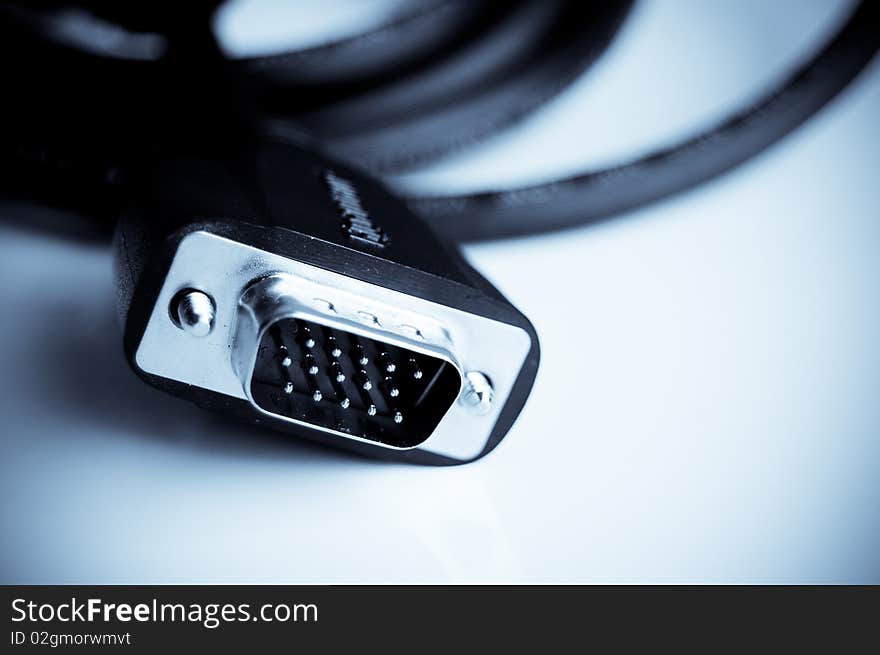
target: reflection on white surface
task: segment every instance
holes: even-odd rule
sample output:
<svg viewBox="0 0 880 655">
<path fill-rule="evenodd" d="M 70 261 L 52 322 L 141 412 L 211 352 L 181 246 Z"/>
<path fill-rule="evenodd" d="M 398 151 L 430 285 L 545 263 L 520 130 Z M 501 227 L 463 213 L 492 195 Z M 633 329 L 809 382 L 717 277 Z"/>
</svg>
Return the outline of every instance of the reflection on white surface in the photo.
<svg viewBox="0 0 880 655">
<path fill-rule="evenodd" d="M 543 361 L 533 396 L 510 435 L 490 457 L 466 467 L 439 469 L 383 464 L 279 438 L 227 422 L 141 384 L 126 368 L 112 306 L 114 290 L 108 251 L 0 228 L 0 288 L 5 304 L 0 316 L 0 518 L 0 581 L 8 583 L 237 582 L 880 582 L 880 488 L 876 476 L 880 453 L 880 306 L 878 302 L 880 231 L 876 118 L 880 113 L 880 67 L 876 64 L 853 88 L 798 133 L 752 163 L 699 190 L 603 226 L 539 238 L 469 247 L 466 254 L 534 321 L 542 341 Z"/>
</svg>

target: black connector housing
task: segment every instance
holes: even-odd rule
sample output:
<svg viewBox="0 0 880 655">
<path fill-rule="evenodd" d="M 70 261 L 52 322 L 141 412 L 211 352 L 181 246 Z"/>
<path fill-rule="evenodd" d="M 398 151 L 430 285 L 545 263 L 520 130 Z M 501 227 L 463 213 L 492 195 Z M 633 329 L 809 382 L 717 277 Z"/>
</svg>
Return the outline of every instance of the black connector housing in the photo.
<svg viewBox="0 0 880 655">
<path fill-rule="evenodd" d="M 149 384 L 204 407 L 294 435 L 375 456 L 431 464 L 457 464 L 484 456 L 500 442 L 521 410 L 535 378 L 539 356 L 538 339 L 529 321 L 463 259 L 459 252 L 442 241 L 379 183 L 335 162 L 289 144 L 266 142 L 225 157 L 178 156 L 161 158 L 141 171 L 131 192 L 133 202 L 120 219 L 116 236 L 119 301 L 126 355 L 134 371 Z M 328 274 L 332 280 L 355 280 L 354 295 L 384 289 L 431 308 L 438 335 L 454 333 L 443 326 L 444 310 L 455 321 L 478 319 L 508 335 L 522 333 L 525 346 L 505 389 L 496 389 L 491 419 L 478 448 L 464 456 L 426 447 L 435 427 L 460 408 L 468 389 L 466 364 L 456 360 L 456 345 L 473 338 L 487 343 L 468 343 L 469 352 L 478 352 L 492 339 L 460 329 L 449 343 L 436 350 L 416 326 L 400 325 L 414 334 L 415 351 L 388 336 L 391 323 L 372 315 L 375 325 L 358 325 L 343 317 L 322 324 L 307 316 L 280 316 L 255 337 L 251 368 L 241 364 L 242 393 L 214 388 L 215 377 L 195 349 L 202 348 L 197 337 L 185 342 L 181 326 L 150 328 L 151 321 L 175 323 L 174 308 L 166 304 L 189 287 L 228 285 L 231 278 L 247 280 L 235 294 L 243 295 L 248 288 L 274 274 L 285 274 L 283 261 Z M 172 282 L 172 266 L 183 242 L 194 233 L 241 246 L 249 255 L 244 264 L 190 261 L 190 277 Z M 192 379 L 177 379 L 144 366 L 142 348 L 147 330 L 166 329 L 168 349 L 177 349 L 176 366 L 192 355 Z M 218 368 L 235 359 L 242 329 L 235 329 L 235 311 L 241 316 L 244 300 L 235 308 L 219 302 L 213 340 L 229 333 L 225 351 L 215 347 Z M 315 335 L 306 349 L 296 335 L 305 331 Z M 373 387 L 365 393 L 361 372 L 369 376 Z M 365 348 L 366 366 L 358 365 L 359 349 Z M 315 361 L 315 378 L 308 376 L 309 362 Z M 290 273 L 293 283 L 310 276 Z M 154 349 L 160 351 L 167 345 L 160 337 Z M 335 312 L 332 302 L 314 298 Z M 491 369 L 485 377 L 496 383 Z"/>
</svg>

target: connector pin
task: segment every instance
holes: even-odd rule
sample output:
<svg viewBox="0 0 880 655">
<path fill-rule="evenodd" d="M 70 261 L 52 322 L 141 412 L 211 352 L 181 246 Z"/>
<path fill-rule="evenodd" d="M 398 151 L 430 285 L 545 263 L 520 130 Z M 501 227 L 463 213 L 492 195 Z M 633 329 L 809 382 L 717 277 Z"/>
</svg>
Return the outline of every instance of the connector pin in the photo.
<svg viewBox="0 0 880 655">
<path fill-rule="evenodd" d="M 355 376 L 355 380 L 362 389 L 366 391 L 370 391 L 373 387 L 372 382 L 369 377 L 365 370 L 360 370 Z"/>
<path fill-rule="evenodd" d="M 395 384 L 392 377 L 386 377 L 383 381 L 383 387 L 386 393 L 392 398 L 397 398 L 400 394 L 399 388 Z"/>
<path fill-rule="evenodd" d="M 293 362 L 292 358 L 289 352 L 285 346 L 281 345 L 279 348 L 279 352 L 278 356 L 280 365 L 285 368 L 289 368 Z"/>
<path fill-rule="evenodd" d="M 340 383 L 345 381 L 346 377 L 341 366 L 338 362 L 332 362 L 329 368 L 331 378 L 337 382 Z"/>
<path fill-rule="evenodd" d="M 379 365 L 385 372 L 392 373 L 396 371 L 396 365 L 387 352 L 381 352 L 377 359 Z"/>
<path fill-rule="evenodd" d="M 325 343 L 326 351 L 330 357 L 334 359 L 338 359 L 342 354 L 342 349 L 339 347 L 338 342 L 335 336 L 330 335 L 325 339 Z"/>
<path fill-rule="evenodd" d="M 316 344 L 315 340 L 311 334 L 310 328 L 302 322 L 298 320 L 297 325 L 297 331 L 298 339 L 304 348 L 309 349 L 313 348 Z"/>
<path fill-rule="evenodd" d="M 303 367 L 305 371 L 308 375 L 316 375 L 319 373 L 320 369 L 313 355 L 307 354 L 304 358 L 303 363 Z"/>
<path fill-rule="evenodd" d="M 338 371 L 338 373 L 330 376 L 330 381 L 333 388 L 336 400 L 338 401 L 342 409 L 348 409 L 351 403 L 343 386 L 342 382 L 346 379 L 338 363 L 331 364 L 331 370 L 335 367 Z"/>
<path fill-rule="evenodd" d="M 367 366 L 369 363 L 369 358 L 366 353 L 364 346 L 358 343 L 354 346 L 354 350 L 353 359 L 361 366 Z"/>
</svg>

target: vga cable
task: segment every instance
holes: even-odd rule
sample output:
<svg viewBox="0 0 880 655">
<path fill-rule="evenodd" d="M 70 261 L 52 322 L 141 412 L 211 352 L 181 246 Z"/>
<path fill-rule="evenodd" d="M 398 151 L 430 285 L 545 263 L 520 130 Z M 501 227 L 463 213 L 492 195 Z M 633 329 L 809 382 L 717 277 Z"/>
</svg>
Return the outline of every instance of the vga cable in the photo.
<svg viewBox="0 0 880 655">
<path fill-rule="evenodd" d="M 57 210 L 29 215 L 27 224 L 74 236 L 116 237 L 119 302 L 126 356 L 137 375 L 160 389 L 253 424 L 386 458 L 445 465 L 470 461 L 493 450 L 519 415 L 535 378 L 539 355 L 538 339 L 529 321 L 463 259 L 458 244 L 585 226 L 689 189 L 755 157 L 821 110 L 865 68 L 880 47 L 876 3 L 854 2 L 829 39 L 766 91 L 713 125 L 667 147 L 597 170 L 584 170 L 525 186 L 431 195 L 406 187 L 405 175 L 513 124 L 558 94 L 600 58 L 630 14 L 632 0 L 510 0 L 421 0 L 360 33 L 299 50 L 229 58 L 210 25 L 221 0 L 162 6 L 142 0 L 119 3 L 91 0 L 0 2 L 0 59 L 4 64 L 4 120 L 0 122 L 0 189 L 5 197 Z"/>
<path fill-rule="evenodd" d="M 535 377 L 539 358 L 538 338 L 530 322 L 490 284 L 381 185 L 343 165 L 289 145 L 267 142 L 236 154 L 233 161 L 180 156 L 160 161 L 145 175 L 117 226 L 116 255 L 125 348 L 131 367 L 147 383 L 212 410 L 301 437 L 381 457 L 435 464 L 463 463 L 485 455 L 499 443 L 522 408 Z"/>
</svg>

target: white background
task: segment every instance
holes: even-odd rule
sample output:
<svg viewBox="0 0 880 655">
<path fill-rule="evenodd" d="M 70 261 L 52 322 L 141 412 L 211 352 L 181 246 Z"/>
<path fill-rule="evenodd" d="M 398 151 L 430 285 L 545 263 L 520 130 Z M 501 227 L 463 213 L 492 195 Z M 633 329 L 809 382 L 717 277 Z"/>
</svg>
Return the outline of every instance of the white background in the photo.
<svg viewBox="0 0 880 655">
<path fill-rule="evenodd" d="M 252 427 L 234 425 L 141 384 L 126 368 L 115 315 L 109 250 L 0 227 L 0 372 L 0 497 L 3 533 L 0 564 L 3 583 L 248 582 L 880 582 L 880 402 L 880 310 L 879 68 L 876 62 L 852 87 L 798 132 L 750 164 L 700 189 L 596 227 L 536 238 L 467 247 L 466 254 L 535 322 L 544 355 L 533 395 L 516 425 L 496 452 L 471 466 L 439 469 L 380 463 L 261 434 Z M 848 6 L 846 2 L 645 2 L 638 4 L 612 50 L 584 79 L 519 128 L 426 173 L 397 180 L 412 188 L 457 189 L 518 183 L 634 155 L 707 124 L 770 84 L 836 25 Z"/>
</svg>

